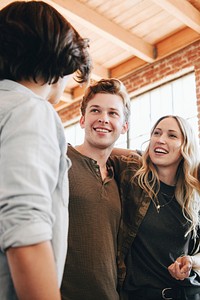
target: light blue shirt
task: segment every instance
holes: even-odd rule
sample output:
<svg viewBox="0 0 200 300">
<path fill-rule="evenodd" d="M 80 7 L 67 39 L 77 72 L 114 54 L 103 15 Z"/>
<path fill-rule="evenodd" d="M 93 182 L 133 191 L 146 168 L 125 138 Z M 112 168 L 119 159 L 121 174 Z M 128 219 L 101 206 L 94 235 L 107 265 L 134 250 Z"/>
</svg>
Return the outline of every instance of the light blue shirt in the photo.
<svg viewBox="0 0 200 300">
<path fill-rule="evenodd" d="M 59 285 L 61 282 L 67 248 L 68 220 L 68 176 L 67 172 L 71 163 L 66 155 L 67 147 L 65 140 L 64 131 L 61 121 L 51 104 L 25 87 L 15 82 L 8 80 L 0 81 L 0 300 L 12 300 L 17 299 L 13 286 L 8 266 L 5 252 L 7 248 L 24 246 L 39 243 L 44 241 L 51 240 L 55 257 L 58 275 Z"/>
</svg>

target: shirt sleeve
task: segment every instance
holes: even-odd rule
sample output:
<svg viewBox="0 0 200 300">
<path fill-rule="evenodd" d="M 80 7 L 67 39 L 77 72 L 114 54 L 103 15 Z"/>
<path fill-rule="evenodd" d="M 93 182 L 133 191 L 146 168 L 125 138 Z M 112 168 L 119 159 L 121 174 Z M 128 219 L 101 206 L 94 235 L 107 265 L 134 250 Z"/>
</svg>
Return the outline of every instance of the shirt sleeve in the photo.
<svg viewBox="0 0 200 300">
<path fill-rule="evenodd" d="M 141 159 L 142 158 L 138 155 L 134 154 L 131 154 L 127 156 L 121 155 L 123 156 L 115 156 L 117 155 L 111 156 L 111 163 L 114 169 L 115 178 L 119 185 L 121 182 L 123 177 L 124 182 L 126 177 L 127 182 L 131 180 L 130 179 L 137 170 L 139 166 Z"/>
<path fill-rule="evenodd" d="M 60 157 L 60 151 L 54 112 L 52 107 L 45 101 L 36 101 L 29 99 L 8 113 L 7 113 L 1 124 L 0 160 L 0 247 L 3 252 L 9 247 L 14 247 L 28 245 L 38 243 L 52 238 L 52 228 L 54 221 L 54 216 L 52 212 L 52 194 L 55 189 L 58 182 Z"/>
</svg>

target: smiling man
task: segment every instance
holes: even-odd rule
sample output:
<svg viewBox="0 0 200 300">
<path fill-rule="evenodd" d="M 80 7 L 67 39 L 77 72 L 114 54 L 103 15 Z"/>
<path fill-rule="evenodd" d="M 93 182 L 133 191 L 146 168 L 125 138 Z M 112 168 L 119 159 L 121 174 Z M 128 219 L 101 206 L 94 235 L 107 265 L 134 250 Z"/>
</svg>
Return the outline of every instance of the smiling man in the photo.
<svg viewBox="0 0 200 300">
<path fill-rule="evenodd" d="M 126 133 L 128 128 L 128 121 L 130 110 L 130 99 L 123 84 L 118 79 L 103 79 L 88 87 L 83 98 L 81 109 L 82 115 L 80 121 L 80 125 L 85 131 L 84 143 L 75 147 L 68 146 L 68 155 L 72 162 L 72 167 L 69 172 L 70 197 L 69 212 L 69 246 L 61 290 L 63 300 L 89 300 L 93 299 L 98 300 L 115 300 L 119 299 L 116 287 L 117 283 L 116 257 L 117 255 L 117 240 L 119 225 L 121 214 L 121 207 L 118 188 L 113 175 L 113 170 L 110 164 L 109 157 L 116 141 L 120 135 Z"/>
</svg>

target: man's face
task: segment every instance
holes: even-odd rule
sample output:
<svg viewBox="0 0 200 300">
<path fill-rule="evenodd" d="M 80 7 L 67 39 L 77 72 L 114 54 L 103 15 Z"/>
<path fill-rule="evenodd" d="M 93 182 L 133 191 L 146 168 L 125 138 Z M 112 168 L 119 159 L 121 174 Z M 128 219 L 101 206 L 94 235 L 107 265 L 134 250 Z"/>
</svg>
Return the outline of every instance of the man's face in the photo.
<svg viewBox="0 0 200 300">
<path fill-rule="evenodd" d="M 94 147 L 103 149 L 113 147 L 116 140 L 119 138 L 120 134 L 125 134 L 128 128 L 128 125 L 124 118 L 124 111 L 122 98 L 120 96 L 111 94 L 98 93 L 89 101 L 86 108 L 85 115 L 81 117 L 80 123 L 81 127 L 85 129 L 85 141 Z"/>
<path fill-rule="evenodd" d="M 66 86 L 68 81 L 72 75 L 67 75 L 62 78 L 60 77 L 58 81 L 59 82 L 53 83 L 51 87 L 51 91 L 48 97 L 48 101 L 52 104 L 57 104 L 60 100 Z"/>
</svg>

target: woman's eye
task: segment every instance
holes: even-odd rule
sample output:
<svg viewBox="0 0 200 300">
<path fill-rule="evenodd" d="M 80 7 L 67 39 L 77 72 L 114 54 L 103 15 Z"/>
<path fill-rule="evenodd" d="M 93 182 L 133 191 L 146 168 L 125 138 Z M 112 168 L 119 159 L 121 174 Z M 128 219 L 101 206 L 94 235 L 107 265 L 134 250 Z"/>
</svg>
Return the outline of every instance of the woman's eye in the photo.
<svg viewBox="0 0 200 300">
<path fill-rule="evenodd" d="M 91 112 L 99 112 L 99 110 L 97 109 L 92 109 Z"/>
<path fill-rule="evenodd" d="M 117 116 L 119 115 L 115 112 L 110 112 L 110 115 Z"/>
<path fill-rule="evenodd" d="M 161 132 L 155 131 L 154 130 L 154 135 L 159 135 L 160 133 Z"/>
<path fill-rule="evenodd" d="M 177 136 L 173 134 L 168 135 L 173 138 L 177 138 Z"/>
</svg>

